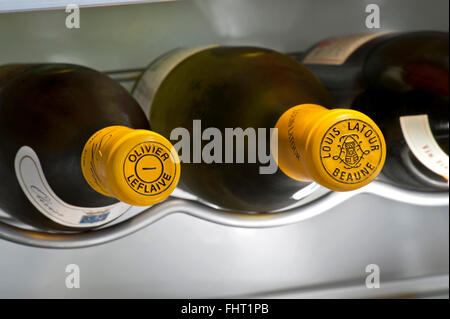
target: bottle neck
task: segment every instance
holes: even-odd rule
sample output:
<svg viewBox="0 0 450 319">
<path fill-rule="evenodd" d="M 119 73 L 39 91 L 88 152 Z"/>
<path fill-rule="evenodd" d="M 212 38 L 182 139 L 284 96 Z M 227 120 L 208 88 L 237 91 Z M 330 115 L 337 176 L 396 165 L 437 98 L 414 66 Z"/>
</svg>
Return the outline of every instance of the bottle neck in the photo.
<svg viewBox="0 0 450 319">
<path fill-rule="evenodd" d="M 278 151 L 277 162 L 279 167 L 287 176 L 300 181 L 314 181 L 332 190 L 339 191 L 345 191 L 357 189 L 371 182 L 380 172 L 384 163 L 386 148 L 384 138 L 377 125 L 367 116 L 357 111 L 346 109 L 336 109 L 330 110 L 318 105 L 304 104 L 291 108 L 281 116 L 276 125 L 278 132 Z"/>
<path fill-rule="evenodd" d="M 308 169 L 305 156 L 308 137 L 313 125 L 329 111 L 322 106 L 310 104 L 304 104 L 289 109 L 281 116 L 276 125 L 278 132 L 278 165 L 283 172 L 290 177 L 299 181 L 308 182 L 314 180 Z"/>
<path fill-rule="evenodd" d="M 175 188 L 180 176 L 180 165 L 178 156 L 171 143 L 161 135 L 150 131 L 133 129 L 122 126 L 110 126 L 96 132 L 86 143 L 82 153 L 81 163 L 83 175 L 90 186 L 95 190 L 103 195 L 116 198 L 131 205 L 142 206 L 152 205 L 167 198 Z"/>
<path fill-rule="evenodd" d="M 103 195 L 111 197 L 115 197 L 111 189 L 108 173 L 109 159 L 114 148 L 113 146 L 118 142 L 118 140 L 133 131 L 132 129 L 121 126 L 110 126 L 96 132 L 87 142 L 83 151 L 82 158 L 82 163 L 83 173 L 90 186 Z"/>
</svg>

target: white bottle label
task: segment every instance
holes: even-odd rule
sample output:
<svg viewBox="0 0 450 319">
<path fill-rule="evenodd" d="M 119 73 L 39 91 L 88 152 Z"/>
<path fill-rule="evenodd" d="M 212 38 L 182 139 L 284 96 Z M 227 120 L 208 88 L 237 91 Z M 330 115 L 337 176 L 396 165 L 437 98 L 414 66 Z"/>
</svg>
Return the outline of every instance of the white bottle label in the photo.
<svg viewBox="0 0 450 319">
<path fill-rule="evenodd" d="M 23 145 L 18 151 L 15 158 L 15 170 L 18 181 L 24 193 L 37 210 L 55 222 L 65 226 L 80 228 L 99 226 L 109 222 L 118 217 L 128 210 L 131 206 L 122 202 L 103 207 L 80 207 L 71 205 L 65 202 L 56 195 L 51 188 L 46 179 L 38 157 L 32 148 Z"/>
<path fill-rule="evenodd" d="M 435 173 L 443 177 L 448 181 L 449 175 L 449 156 L 439 146 L 434 137 L 429 124 L 428 115 L 415 115 L 413 116 L 404 116 L 400 117 L 400 123 L 403 135 L 410 149 L 415 156 L 422 164 Z"/>
<path fill-rule="evenodd" d="M 160 57 L 149 65 L 150 66 L 144 71 L 132 93 L 135 99 L 137 100 L 147 117 L 149 116 L 152 103 L 155 95 L 162 82 L 175 67 L 184 60 L 193 55 L 199 52 L 210 48 L 217 47 L 217 45 L 212 45 L 208 46 L 204 46 L 191 48 L 182 48 L 173 50 Z"/>
<path fill-rule="evenodd" d="M 340 65 L 344 63 L 351 54 L 357 50 L 360 46 L 373 39 L 386 34 L 390 32 L 378 32 L 380 33 L 375 33 L 359 35 L 352 35 L 330 38 L 321 42 L 304 58 L 303 63 L 308 64 L 323 64 Z"/>
<path fill-rule="evenodd" d="M 217 45 L 212 45 L 208 46 L 203 46 L 191 48 L 179 48 L 166 53 L 150 64 L 150 65 L 141 76 L 132 92 L 133 96 L 137 100 L 147 117 L 149 117 L 154 97 L 158 89 L 164 80 L 176 66 L 189 57 L 201 51 L 211 48 L 217 47 Z M 170 196 L 174 197 L 192 200 L 198 200 L 197 197 L 186 192 L 177 187 Z"/>
</svg>

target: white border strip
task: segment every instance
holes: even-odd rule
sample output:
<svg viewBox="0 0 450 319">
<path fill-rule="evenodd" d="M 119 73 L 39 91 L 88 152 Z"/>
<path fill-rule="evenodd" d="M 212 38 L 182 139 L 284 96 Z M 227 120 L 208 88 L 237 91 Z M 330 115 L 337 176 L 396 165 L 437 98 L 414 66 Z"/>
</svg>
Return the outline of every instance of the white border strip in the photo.
<svg viewBox="0 0 450 319">
<path fill-rule="evenodd" d="M 44 10 L 53 10 L 64 9 L 70 4 L 75 4 L 81 7 L 110 6 L 133 4 L 140 4 L 157 2 L 161 2 L 176 1 L 176 0 L 107 0 L 74 0 L 70 1 L 64 0 L 2 0 L 0 3 L 0 13 L 9 12 L 35 11 Z"/>
</svg>

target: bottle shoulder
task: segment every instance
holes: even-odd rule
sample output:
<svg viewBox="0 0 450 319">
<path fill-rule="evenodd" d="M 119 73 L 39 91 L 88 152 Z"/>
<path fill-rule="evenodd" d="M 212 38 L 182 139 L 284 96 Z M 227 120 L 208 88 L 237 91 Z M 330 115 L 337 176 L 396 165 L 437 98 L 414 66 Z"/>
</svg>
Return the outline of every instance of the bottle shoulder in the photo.
<svg viewBox="0 0 450 319">
<path fill-rule="evenodd" d="M 278 52 L 262 48 L 248 47 L 217 47 L 200 51 L 190 56 L 174 67 L 163 80 L 153 97 L 150 115 L 152 125 L 158 121 L 159 113 L 174 114 L 178 111 L 192 110 L 191 116 L 204 119 L 209 114 L 221 114 L 220 118 L 234 122 L 247 123 L 251 127 L 254 119 L 263 116 L 278 117 L 287 108 L 304 103 L 313 103 L 328 106 L 332 104 L 331 97 L 321 82 L 305 67 L 290 57 Z M 271 125 L 275 125 L 275 117 Z M 209 108 L 214 108 L 214 113 Z"/>
<path fill-rule="evenodd" d="M 42 64 L 30 66 L 20 72 L 0 89 L 0 144 L 5 152 L 0 171 L 14 169 L 14 159 L 21 146 L 27 146 L 33 149 L 37 155 L 48 183 L 58 196 L 71 205 L 86 206 L 108 205 L 116 201 L 95 193 L 84 180 L 81 171 L 80 160 L 83 147 L 93 133 L 107 126 L 114 125 L 122 125 L 135 128 L 149 129 L 148 121 L 137 103 L 125 89 L 106 75 L 89 68 L 68 64 Z"/>
</svg>

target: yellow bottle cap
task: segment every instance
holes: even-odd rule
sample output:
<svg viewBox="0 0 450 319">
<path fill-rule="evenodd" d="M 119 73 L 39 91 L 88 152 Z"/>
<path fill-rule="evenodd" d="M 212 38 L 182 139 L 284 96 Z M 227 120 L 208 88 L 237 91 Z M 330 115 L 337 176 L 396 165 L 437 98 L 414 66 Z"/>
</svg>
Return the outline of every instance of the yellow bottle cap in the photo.
<svg viewBox="0 0 450 319">
<path fill-rule="evenodd" d="M 180 161 L 177 153 L 170 142 L 159 134 L 146 130 L 132 129 L 121 126 L 111 126 L 96 132 L 88 141 L 83 149 L 81 163 L 83 175 L 90 186 L 103 195 L 117 198 L 126 203 L 138 206 L 147 206 L 155 204 L 167 198 L 177 186 L 180 176 Z"/>
<path fill-rule="evenodd" d="M 295 179 L 305 181 L 314 181 L 332 190 L 339 191 L 350 191 L 369 184 L 381 172 L 386 156 L 386 147 L 383 135 L 378 126 L 366 115 L 358 111 L 347 109 L 336 109 L 330 110 L 320 106 L 311 104 L 304 104 L 292 108 L 283 114 L 277 123 L 279 137 L 278 150 L 278 165 L 285 174 Z"/>
</svg>

